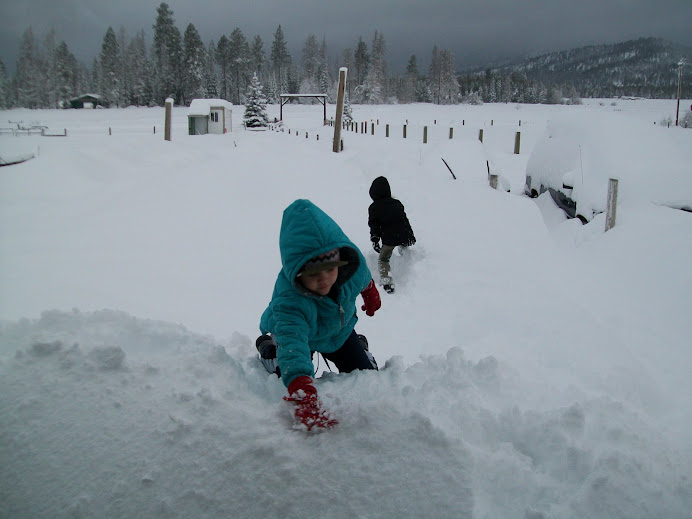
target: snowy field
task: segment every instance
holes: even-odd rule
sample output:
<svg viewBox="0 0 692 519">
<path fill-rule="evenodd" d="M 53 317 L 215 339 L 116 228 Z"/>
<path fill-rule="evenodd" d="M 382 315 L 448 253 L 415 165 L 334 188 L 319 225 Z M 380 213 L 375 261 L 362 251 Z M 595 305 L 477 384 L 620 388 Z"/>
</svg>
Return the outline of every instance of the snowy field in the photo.
<svg viewBox="0 0 692 519">
<path fill-rule="evenodd" d="M 67 137 L 0 135 L 0 158 L 37 156 L 21 164 L 0 168 L 0 518 L 351 518 L 450 517 L 542 519 L 692 518 L 692 214 L 649 202 L 649 187 L 628 185 L 618 207 L 616 228 L 604 233 L 604 213 L 585 224 L 565 218 L 547 194 L 532 200 L 522 194 L 527 163 L 551 120 L 570 120 L 588 131 L 589 121 L 607 121 L 613 140 L 599 151 L 613 169 L 650 168 L 648 182 L 659 187 L 665 171 L 689 171 L 673 188 L 686 197 L 692 187 L 692 131 L 661 125 L 675 115 L 675 101 L 587 100 L 580 106 L 458 105 L 353 106 L 354 119 L 369 122 L 367 133 L 343 132 L 344 152 L 332 153 L 332 128 L 322 126 L 322 106 L 284 105 L 284 131 L 247 132 L 242 129 L 243 107 L 235 107 L 231 134 L 188 137 L 186 108 L 173 108 L 172 142 L 163 140 L 164 108 L 0 112 L 0 127 L 43 125 Z M 382 307 L 373 318 L 362 313 L 356 331 L 365 334 L 382 371 L 341 375 L 318 369 L 320 395 L 341 422 L 335 430 L 312 436 L 292 429 L 282 383 L 265 372 L 253 349 L 260 315 L 268 303 L 279 266 L 278 236 L 283 208 L 298 198 L 309 198 L 333 217 L 364 252 L 373 273 L 377 273 L 367 225 L 368 187 L 379 174 L 388 177 L 394 195 L 404 203 L 418 241 L 408 255 L 391 260 L 398 292 L 382 295 Z M 487 168 L 501 178 L 498 191 L 488 187 Z M 628 148 L 646 156 L 642 163 L 620 155 Z M 516 132 L 521 130 L 521 153 L 513 154 Z M 268 108 L 270 119 L 280 116 L 278 105 Z M 648 143 L 665 141 L 667 153 Z M 637 140 L 622 142 L 634 127 Z"/>
</svg>

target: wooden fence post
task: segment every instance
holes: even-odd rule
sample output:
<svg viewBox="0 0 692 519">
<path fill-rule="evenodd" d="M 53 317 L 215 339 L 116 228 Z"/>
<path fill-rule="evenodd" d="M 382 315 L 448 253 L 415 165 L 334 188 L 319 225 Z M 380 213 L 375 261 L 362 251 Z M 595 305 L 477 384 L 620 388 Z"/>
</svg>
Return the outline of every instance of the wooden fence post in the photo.
<svg viewBox="0 0 692 519">
<path fill-rule="evenodd" d="M 520 133 L 518 130 L 515 135 L 515 141 L 514 150 L 514 154 L 520 154 Z"/>
<path fill-rule="evenodd" d="M 386 136 L 388 139 L 389 135 L 389 124 L 386 124 Z"/>
<path fill-rule="evenodd" d="M 449 132 L 449 138 L 450 140 L 453 139 L 453 127 L 450 127 Z"/>
<path fill-rule="evenodd" d="M 483 129 L 481 129 L 479 130 L 479 134 L 478 138 L 481 143 L 483 142 Z"/>
<path fill-rule="evenodd" d="M 497 189 L 498 181 L 498 175 L 494 174 L 491 174 L 490 177 L 490 186 L 491 188 L 496 190 Z"/>
<path fill-rule="evenodd" d="M 342 142 L 340 136 L 344 102 L 344 95 L 347 72 L 347 68 L 343 67 L 339 71 L 339 80 L 337 98 L 333 143 L 333 152 L 337 153 L 340 151 L 339 147 L 339 143 Z M 343 150 L 343 145 L 341 145 L 341 150 Z"/>
<path fill-rule="evenodd" d="M 164 139 L 167 141 L 171 141 L 171 120 L 173 100 L 172 98 L 167 98 L 165 101 L 165 122 Z"/>
<path fill-rule="evenodd" d="M 606 215 L 605 230 L 606 232 L 614 227 L 616 222 L 616 209 L 617 203 L 618 183 L 617 179 L 610 178 L 608 186 L 607 203 Z"/>
<path fill-rule="evenodd" d="M 424 126 L 423 137 L 423 143 L 427 143 L 428 127 L 426 126 Z"/>
<path fill-rule="evenodd" d="M 407 136 L 407 125 L 404 125 L 403 128 L 403 138 L 405 139 Z"/>
</svg>

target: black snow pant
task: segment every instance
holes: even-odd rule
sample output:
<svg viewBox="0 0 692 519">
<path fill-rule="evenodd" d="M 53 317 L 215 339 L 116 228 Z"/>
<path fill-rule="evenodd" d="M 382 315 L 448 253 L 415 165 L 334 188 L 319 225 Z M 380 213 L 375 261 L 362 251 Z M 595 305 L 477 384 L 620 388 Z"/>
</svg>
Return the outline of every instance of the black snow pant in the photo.
<svg viewBox="0 0 692 519">
<path fill-rule="evenodd" d="M 369 351 L 366 351 L 365 346 L 354 330 L 353 330 L 343 345 L 337 351 L 330 353 L 322 353 L 322 356 L 328 361 L 332 362 L 336 366 L 340 373 L 348 373 L 355 370 L 377 370 L 378 368 L 376 363 Z"/>
</svg>

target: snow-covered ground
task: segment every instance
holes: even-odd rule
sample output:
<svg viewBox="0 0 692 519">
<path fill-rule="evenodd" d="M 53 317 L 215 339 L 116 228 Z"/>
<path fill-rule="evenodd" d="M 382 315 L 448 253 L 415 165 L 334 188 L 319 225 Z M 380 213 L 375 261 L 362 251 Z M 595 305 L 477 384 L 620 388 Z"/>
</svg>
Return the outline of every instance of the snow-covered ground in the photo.
<svg viewBox="0 0 692 519">
<path fill-rule="evenodd" d="M 660 122 L 674 115 L 675 101 L 586 100 L 583 106 L 353 106 L 355 120 L 375 123 L 375 135 L 344 131 L 344 152 L 332 153 L 332 128 L 321 126 L 322 106 L 284 105 L 284 131 L 246 132 L 241 128 L 243 107 L 235 107 L 231 134 L 188 137 L 186 108 L 174 108 L 172 142 L 163 141 L 164 108 L 0 112 L 0 120 L 42 124 L 68 137 L 0 136 L 0 157 L 34 153 L 38 157 L 0 172 L 0 518 L 432 517 L 517 518 L 691 518 L 692 505 L 692 214 L 649 203 L 646 197 L 625 197 L 618 209 L 616 227 L 605 234 L 603 213 L 586 225 L 565 218 L 546 194 L 534 200 L 522 196 L 527 161 L 551 119 L 572 118 L 583 129 L 591 117 L 614 128 L 638 126 L 637 136 L 657 133 L 676 153 L 649 152 L 659 170 L 690 168 L 679 189 L 690 191 L 692 131 L 662 127 Z M 331 215 L 363 250 L 374 273 L 376 264 L 366 227 L 369 183 L 380 174 L 388 177 L 395 197 L 403 201 L 419 242 L 407 256 L 392 258 L 397 293 L 382 293 L 383 306 L 372 319 L 362 314 L 358 323 L 383 371 L 340 375 L 319 369 L 318 390 L 341 424 L 327 433 L 309 436 L 292 429 L 283 385 L 258 363 L 253 343 L 279 267 L 278 234 L 283 209 L 296 198 L 309 198 Z M 487 167 L 500 176 L 500 191 L 488 187 Z M 646 139 L 612 147 L 648 150 Z M 521 130 L 521 154 L 513 155 L 515 132 Z M 270 119 L 279 116 L 279 106 L 269 106 Z M 620 164 L 615 153 L 605 164 Z"/>
</svg>

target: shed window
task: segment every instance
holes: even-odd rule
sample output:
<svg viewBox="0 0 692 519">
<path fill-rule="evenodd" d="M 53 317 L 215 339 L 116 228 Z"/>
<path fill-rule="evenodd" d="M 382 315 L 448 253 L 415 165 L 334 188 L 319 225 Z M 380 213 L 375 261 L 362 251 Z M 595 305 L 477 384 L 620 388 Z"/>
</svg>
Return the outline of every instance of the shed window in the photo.
<svg viewBox="0 0 692 519">
<path fill-rule="evenodd" d="M 219 115 L 218 112 L 211 112 L 211 121 L 213 122 L 217 122 L 217 124 L 219 120 L 218 115 Z"/>
</svg>

